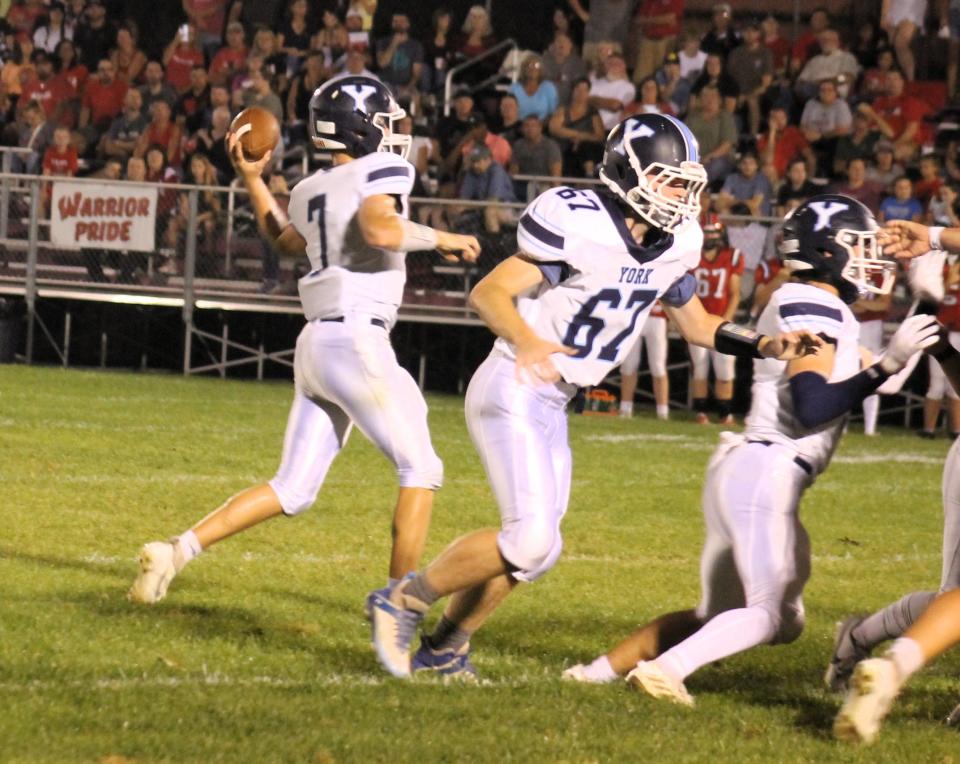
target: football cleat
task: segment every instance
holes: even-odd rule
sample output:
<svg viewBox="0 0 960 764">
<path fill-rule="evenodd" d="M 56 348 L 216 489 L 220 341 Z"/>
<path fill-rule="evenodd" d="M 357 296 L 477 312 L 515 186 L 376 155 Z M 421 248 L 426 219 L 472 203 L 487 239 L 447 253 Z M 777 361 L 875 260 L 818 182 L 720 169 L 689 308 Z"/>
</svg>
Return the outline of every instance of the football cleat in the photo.
<svg viewBox="0 0 960 764">
<path fill-rule="evenodd" d="M 706 426 L 711 424 L 709 417 L 706 413 L 702 412 L 697 412 L 695 419 L 695 424 L 702 425 Z"/>
<path fill-rule="evenodd" d="M 561 675 L 562 680 L 594 684 L 606 684 L 617 680 L 619 677 L 615 676 L 607 678 L 599 678 L 591 676 L 587 671 L 588 667 L 582 664 L 577 664 L 564 670 Z"/>
<path fill-rule="evenodd" d="M 888 713 L 899 691 L 900 684 L 895 664 L 887 658 L 874 658 L 863 661 L 856 666 L 850 680 L 850 688 L 833 725 L 834 736 L 838 739 L 850 742 L 870 743 L 876 738 L 883 720 Z"/>
<path fill-rule="evenodd" d="M 732 426 L 736 425 L 736 420 L 733 414 L 729 414 L 718 421 L 721 426 Z"/>
<path fill-rule="evenodd" d="M 372 645 L 381 664 L 391 675 L 400 678 L 408 678 L 411 674 L 410 644 L 427 609 L 425 604 L 403 593 L 404 584 L 414 577 L 415 573 L 410 573 L 391 592 L 389 598 L 375 593 L 372 602 Z"/>
<path fill-rule="evenodd" d="M 960 726 L 960 705 L 957 705 L 950 714 L 946 717 L 945 723 L 949 726 L 957 727 Z"/>
<path fill-rule="evenodd" d="M 855 615 L 837 623 L 832 656 L 824 676 L 824 682 L 831 691 L 842 692 L 846 690 L 853 671 L 857 663 L 870 657 L 870 651 L 857 643 L 852 634 L 853 630 L 864 620 L 863 616 Z"/>
<path fill-rule="evenodd" d="M 477 672 L 475 667 L 469 659 L 469 643 L 462 646 L 459 650 L 449 649 L 435 649 L 429 646 L 426 640 L 422 638 L 420 647 L 411 659 L 411 672 L 415 674 L 419 672 L 431 672 L 444 678 L 470 682 L 477 682 Z"/>
<path fill-rule="evenodd" d="M 170 542 L 158 542 L 147 543 L 141 548 L 138 559 L 140 571 L 128 593 L 128 599 L 135 602 L 146 604 L 155 604 L 165 597 L 170 583 L 179 571 L 175 563 L 175 544 Z"/>
<path fill-rule="evenodd" d="M 389 598 L 391 587 L 387 586 L 382 588 L 371 591 L 364 600 L 364 614 L 367 621 L 372 621 L 373 607 L 374 599 L 379 596 L 380 597 Z"/>
<path fill-rule="evenodd" d="M 626 677 L 627 683 L 633 687 L 644 691 L 655 698 L 668 700 L 671 702 L 690 707 L 695 705 L 694 699 L 687 691 L 682 681 L 674 679 L 668 675 L 654 661 L 640 661 L 637 665 Z"/>
</svg>

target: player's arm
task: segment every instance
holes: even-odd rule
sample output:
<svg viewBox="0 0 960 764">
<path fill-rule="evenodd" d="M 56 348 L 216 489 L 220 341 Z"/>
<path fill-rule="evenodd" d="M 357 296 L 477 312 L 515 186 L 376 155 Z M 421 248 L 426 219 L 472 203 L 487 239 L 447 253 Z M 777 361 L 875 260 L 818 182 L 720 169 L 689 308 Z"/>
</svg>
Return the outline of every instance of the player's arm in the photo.
<svg viewBox="0 0 960 764">
<path fill-rule="evenodd" d="M 541 268 L 521 255 L 515 255 L 503 261 L 478 283 L 470 293 L 469 304 L 496 335 L 503 338 L 516 348 L 516 365 L 518 378 L 523 382 L 523 376 L 527 371 L 542 382 L 556 382 L 559 378 L 559 374 L 549 358 L 552 353 L 575 354 L 575 350 L 543 339 L 526 323 L 516 308 L 515 300 L 518 295 L 540 285 L 545 277 Z"/>
<path fill-rule="evenodd" d="M 730 273 L 728 280 L 727 288 L 728 294 L 728 299 L 727 308 L 723 316 L 724 320 L 728 321 L 732 321 L 739 306 L 741 291 L 741 276 L 736 273 Z"/>
<path fill-rule="evenodd" d="M 851 410 L 865 398 L 874 392 L 890 377 L 903 369 L 917 351 L 931 346 L 937 341 L 939 325 L 933 316 L 918 314 L 905 320 L 894 335 L 882 357 L 875 363 L 848 378 L 834 382 L 828 381 L 833 368 L 834 346 L 828 342 L 817 356 L 797 359 L 788 364 L 787 371 L 795 415 L 804 427 L 813 428 L 820 426 Z"/>
<path fill-rule="evenodd" d="M 445 260 L 456 261 L 461 258 L 469 262 L 476 262 L 480 252 L 480 246 L 476 237 L 442 231 L 410 221 L 399 214 L 395 197 L 387 194 L 375 194 L 363 199 L 358 214 L 358 225 L 367 244 L 374 247 L 403 252 L 439 249 Z"/>
<path fill-rule="evenodd" d="M 896 220 L 885 223 L 881 231 L 880 240 L 884 253 L 906 259 L 923 255 L 932 250 L 940 249 L 953 253 L 960 253 L 960 227 L 943 228 L 939 227 L 930 227 L 910 221 Z"/>
<path fill-rule="evenodd" d="M 263 235 L 279 253 L 291 255 L 301 255 L 305 253 L 306 243 L 304 239 L 290 223 L 285 212 L 281 208 L 272 195 L 262 177 L 263 170 L 271 160 L 272 152 L 268 151 L 258 160 L 250 161 L 243 157 L 239 139 L 234 133 L 228 133 L 226 138 L 229 155 L 234 166 L 248 191 L 259 229 Z"/>
<path fill-rule="evenodd" d="M 789 360 L 813 353 L 823 344 L 821 339 L 808 331 L 784 332 L 773 337 L 758 333 L 748 328 L 728 321 L 722 317 L 708 313 L 695 293 L 681 305 L 671 305 L 665 299 L 664 308 L 670 318 L 674 321 L 683 337 L 689 342 L 730 355 L 758 358 L 777 358 L 781 360 Z"/>
</svg>

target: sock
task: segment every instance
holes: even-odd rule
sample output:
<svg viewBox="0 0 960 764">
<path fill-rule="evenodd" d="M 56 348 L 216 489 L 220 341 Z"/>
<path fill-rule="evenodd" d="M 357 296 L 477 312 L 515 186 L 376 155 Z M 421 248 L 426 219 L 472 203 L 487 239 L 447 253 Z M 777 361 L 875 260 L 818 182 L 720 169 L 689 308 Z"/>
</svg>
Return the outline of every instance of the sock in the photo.
<svg viewBox="0 0 960 764">
<path fill-rule="evenodd" d="M 662 420 L 669 420 L 669 405 L 665 404 L 656 404 L 656 413 L 658 418 Z"/>
<path fill-rule="evenodd" d="M 891 660 L 897 668 L 901 683 L 906 682 L 908 678 L 922 667 L 925 661 L 921 647 L 917 642 L 909 638 L 902 637 L 897 639 L 886 653 L 885 657 Z"/>
<path fill-rule="evenodd" d="M 174 560 L 175 566 L 178 572 L 190 561 L 200 554 L 203 550 L 197 537 L 192 530 L 189 530 L 179 536 L 174 543 Z"/>
<path fill-rule="evenodd" d="M 879 395 L 870 395 L 863 400 L 862 406 L 864 417 L 864 435 L 874 435 L 876 432 L 876 427 L 879 409 Z"/>
<path fill-rule="evenodd" d="M 700 413 L 706 413 L 707 407 L 707 399 L 703 398 L 698 398 L 693 400 L 693 408 L 695 412 Z"/>
<path fill-rule="evenodd" d="M 613 669 L 606 655 L 603 655 L 597 658 L 584 668 L 584 674 L 589 678 L 595 681 L 602 682 L 612 681 L 618 678 L 618 674 Z"/>
<path fill-rule="evenodd" d="M 692 635 L 658 657 L 654 662 L 671 677 L 681 681 L 698 669 L 705 665 L 761 644 L 769 643 L 776 634 L 776 625 L 770 613 L 763 608 L 754 606 L 730 610 L 716 616 Z"/>
<path fill-rule="evenodd" d="M 446 650 L 450 649 L 456 652 L 469 642 L 472 632 L 462 628 L 459 624 L 452 622 L 444 614 L 432 633 L 425 639 L 430 647 L 435 650 Z"/>
<path fill-rule="evenodd" d="M 621 401 L 619 410 L 621 414 L 632 415 L 633 411 L 633 401 Z"/>
<path fill-rule="evenodd" d="M 900 637 L 923 612 L 934 598 L 936 592 L 913 592 L 864 619 L 858 626 L 851 630 L 851 636 L 858 645 L 869 651 L 882 642 Z"/>
<path fill-rule="evenodd" d="M 439 595 L 432 589 L 426 581 L 424 574 L 420 573 L 415 576 L 411 581 L 398 590 L 402 599 L 400 603 L 406 608 L 417 610 L 425 610 L 439 599 Z M 418 602 L 422 606 L 418 608 Z"/>
<path fill-rule="evenodd" d="M 730 415 L 731 411 L 731 402 L 728 400 L 717 400 L 718 415 L 719 419 L 723 419 Z"/>
</svg>

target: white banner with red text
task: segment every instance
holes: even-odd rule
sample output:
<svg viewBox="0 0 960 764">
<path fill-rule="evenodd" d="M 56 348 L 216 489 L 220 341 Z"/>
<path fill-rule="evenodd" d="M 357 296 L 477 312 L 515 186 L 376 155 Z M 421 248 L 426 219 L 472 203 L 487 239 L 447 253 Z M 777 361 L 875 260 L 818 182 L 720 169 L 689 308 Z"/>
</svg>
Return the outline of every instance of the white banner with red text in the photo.
<svg viewBox="0 0 960 764">
<path fill-rule="evenodd" d="M 106 184 L 78 183 L 58 180 L 53 182 L 50 235 L 53 246 L 70 249 L 87 248 L 139 251 L 155 251 L 155 227 L 157 207 L 157 186 L 124 183 Z"/>
</svg>

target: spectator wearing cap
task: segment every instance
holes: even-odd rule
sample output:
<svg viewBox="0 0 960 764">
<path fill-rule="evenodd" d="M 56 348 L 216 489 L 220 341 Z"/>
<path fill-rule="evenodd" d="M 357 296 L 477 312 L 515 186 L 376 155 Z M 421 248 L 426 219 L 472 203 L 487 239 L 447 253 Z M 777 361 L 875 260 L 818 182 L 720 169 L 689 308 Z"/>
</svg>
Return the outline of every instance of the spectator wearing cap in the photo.
<svg viewBox="0 0 960 764">
<path fill-rule="evenodd" d="M 876 214 L 884 194 L 883 185 L 868 178 L 867 159 L 855 155 L 846 163 L 845 176 L 845 182 L 837 184 L 830 190 L 834 193 L 841 194 L 856 199 L 866 206 L 870 211 Z"/>
<path fill-rule="evenodd" d="M 116 46 L 110 55 L 111 60 L 114 65 L 117 77 L 131 84 L 138 81 L 147 62 L 146 54 L 137 47 L 137 39 L 134 27 L 130 25 L 123 25 L 117 31 Z"/>
<path fill-rule="evenodd" d="M 726 2 L 715 5 L 712 12 L 710 29 L 703 35 L 700 41 L 700 49 L 709 54 L 717 54 L 724 62 L 734 49 L 742 43 L 740 37 L 732 25 L 731 6 Z"/>
<path fill-rule="evenodd" d="M 731 174 L 726 178 L 719 194 L 715 200 L 716 210 L 722 214 L 728 212 L 738 203 L 744 203 L 749 209 L 749 214 L 755 217 L 768 216 L 772 213 L 773 192 L 770 183 L 764 174 L 759 171 L 759 164 L 756 154 L 752 152 L 744 152 L 739 160 L 737 172 Z"/>
<path fill-rule="evenodd" d="M 589 68 L 594 69 L 603 59 L 600 49 L 602 43 L 607 42 L 617 43 L 621 52 L 626 43 L 631 11 L 633 7 L 631 0 L 590 0 L 588 9 L 580 0 L 568 0 L 570 6 L 584 24 L 583 58 Z"/>
<path fill-rule="evenodd" d="M 557 90 L 558 101 L 560 105 L 568 104 L 573 83 L 587 74 L 586 67 L 583 61 L 575 50 L 571 37 L 567 33 L 558 32 L 542 58 L 542 68 L 541 72 L 544 79 L 552 82 Z"/>
<path fill-rule="evenodd" d="M 851 159 L 858 158 L 869 160 L 873 159 L 875 147 L 878 139 L 878 133 L 871 130 L 871 120 L 863 113 L 857 111 L 852 114 L 852 125 L 851 132 L 838 138 L 834 155 L 834 174 L 842 173 Z"/>
<path fill-rule="evenodd" d="M 820 192 L 820 187 L 810 181 L 807 175 L 806 162 L 801 158 L 794 158 L 789 164 L 786 175 L 777 192 L 776 215 L 781 217 L 789 211 L 810 197 Z"/>
<path fill-rule="evenodd" d="M 777 105 L 771 108 L 768 120 L 768 130 L 758 138 L 757 148 L 762 164 L 763 171 L 772 184 L 777 183 L 784 177 L 790 162 L 797 158 L 803 158 L 809 170 L 815 168 L 816 158 L 801 130 L 788 122 L 788 114 L 785 107 Z"/>
<path fill-rule="evenodd" d="M 773 56 L 773 66 L 775 75 L 779 77 L 785 75 L 790 56 L 790 43 L 780 35 L 780 26 L 776 17 L 772 13 L 765 16 L 760 24 L 762 41 L 763 45 L 769 49 Z"/>
<path fill-rule="evenodd" d="M 36 100 L 43 108 L 47 119 L 59 122 L 62 114 L 73 94 L 65 82 L 54 77 L 53 61 L 44 49 L 36 49 L 32 57 L 36 73 L 35 77 L 23 85 L 20 101 L 24 103 Z"/>
<path fill-rule="evenodd" d="M 928 105 L 904 92 L 905 81 L 902 73 L 895 68 L 887 73 L 886 86 L 886 95 L 878 98 L 871 104 L 862 103 L 858 106 L 859 110 L 871 119 L 875 128 L 888 140 L 892 143 L 895 155 L 898 160 L 908 160 L 916 154 L 919 148 L 929 137 L 929 129 L 922 124 L 922 119 L 931 111 Z"/>
<path fill-rule="evenodd" d="M 348 9 L 345 18 L 345 25 L 348 36 L 348 50 L 360 52 L 364 57 L 369 59 L 370 47 L 370 35 L 369 31 L 364 29 L 363 22 L 363 16 L 357 7 L 352 7 Z"/>
<path fill-rule="evenodd" d="M 144 111 L 148 112 L 155 101 L 162 100 L 166 102 L 173 108 L 178 98 L 176 91 L 165 79 L 165 72 L 163 64 L 155 60 L 150 60 L 144 68 L 144 84 L 139 87 L 142 98 Z"/>
<path fill-rule="evenodd" d="M 185 92 L 190 85 L 190 72 L 196 66 L 205 66 L 204 56 L 200 43 L 196 26 L 190 22 L 180 27 L 164 51 L 162 60 L 166 70 L 166 79 L 179 95 Z"/>
<path fill-rule="evenodd" d="M 825 8 L 820 7 L 814 9 L 811 13 L 808 29 L 794 41 L 791 51 L 789 74 L 794 75 L 798 74 L 809 59 L 820 52 L 819 34 L 830 26 L 830 18 Z"/>
<path fill-rule="evenodd" d="M 380 77 L 384 83 L 388 85 L 397 98 L 408 98 L 415 102 L 419 102 L 418 85 L 423 70 L 424 50 L 420 41 L 410 36 L 410 20 L 406 13 L 394 11 L 391 22 L 392 35 L 378 40 L 376 44 L 376 56 Z"/>
<path fill-rule="evenodd" d="M 761 99 L 772 83 L 774 70 L 772 52 L 762 44 L 759 23 L 754 19 L 748 19 L 743 28 L 743 43 L 730 53 L 727 63 L 727 71 L 736 84 L 739 91 L 738 104 L 746 110 L 748 131 L 752 136 L 760 132 Z"/>
<path fill-rule="evenodd" d="M 132 155 L 137 143 L 147 126 L 148 122 L 142 111 L 142 98 L 140 92 L 134 88 L 129 88 L 125 94 L 123 104 L 123 111 L 112 123 L 100 142 L 98 151 L 102 156 L 118 158 L 125 160 Z"/>
<path fill-rule="evenodd" d="M 653 75 L 664 60 L 666 54 L 674 49 L 684 11 L 684 0 L 641 0 L 634 18 L 635 26 L 639 27 L 639 38 L 637 46 L 637 53 L 633 75 L 634 84 L 638 84 L 646 78 Z"/>
<path fill-rule="evenodd" d="M 96 67 L 96 76 L 89 79 L 84 93 L 79 120 L 79 127 L 88 145 L 92 146 L 96 144 L 100 136 L 120 113 L 128 86 L 126 82 L 116 78 L 113 65 L 108 58 L 103 58 Z"/>
<path fill-rule="evenodd" d="M 621 55 L 615 54 L 608 57 L 605 62 L 606 76 L 591 79 L 590 98 L 590 104 L 599 110 L 600 117 L 606 130 L 610 130 L 622 120 L 625 107 L 636 98 L 636 88 L 628 78 L 624 59 Z"/>
<path fill-rule="evenodd" d="M 504 168 L 493 160 L 489 150 L 486 146 L 476 146 L 468 156 L 468 164 L 459 188 L 458 198 L 465 200 L 501 202 L 514 202 L 516 199 L 512 181 Z M 495 204 L 485 207 L 483 213 L 484 227 L 489 232 L 498 232 L 502 224 L 512 221 L 513 215 L 512 210 Z M 451 208 L 451 214 L 462 212 L 462 209 Z"/>
<path fill-rule="evenodd" d="M 215 85 L 226 85 L 243 69 L 248 53 L 243 25 L 239 21 L 229 22 L 226 31 L 226 46 L 219 49 L 213 57 L 209 70 L 209 81 Z"/>
<path fill-rule="evenodd" d="M 839 138 L 850 133 L 852 126 L 852 115 L 846 102 L 838 96 L 836 82 L 831 79 L 825 79 L 819 85 L 818 98 L 811 98 L 805 106 L 799 123 L 805 137 L 817 154 L 818 174 L 826 176 L 833 175 L 833 159 Z"/>
<path fill-rule="evenodd" d="M 673 112 L 678 115 L 684 115 L 687 110 L 692 83 L 681 76 L 681 70 L 678 53 L 674 52 L 669 52 L 666 57 L 662 66 L 656 73 L 655 78 L 660 90 L 661 97 L 670 104 Z"/>
<path fill-rule="evenodd" d="M 528 115 L 523 121 L 523 136 L 514 143 L 510 167 L 510 175 L 529 175 L 545 177 L 560 177 L 562 170 L 562 155 L 559 145 L 551 138 L 543 135 L 543 125 L 535 115 Z"/>
<path fill-rule="evenodd" d="M 549 80 L 544 79 L 542 72 L 542 63 L 540 57 L 536 55 L 528 55 L 521 64 L 519 80 L 510 86 L 509 92 L 516 96 L 521 120 L 532 114 L 537 116 L 541 120 L 547 119 L 556 109 L 559 104 L 558 95 L 555 85 Z"/>
<path fill-rule="evenodd" d="M 803 100 L 811 98 L 817 92 L 818 84 L 827 79 L 833 80 L 842 89 L 841 96 L 846 97 L 849 91 L 849 86 L 856 81 L 860 71 L 860 65 L 852 54 L 840 48 L 839 34 L 834 29 L 824 29 L 819 36 L 821 52 L 809 59 L 798 76 L 795 88 L 796 95 Z"/>
<path fill-rule="evenodd" d="M 505 93 L 501 98 L 498 105 L 498 115 L 488 124 L 491 130 L 505 139 L 511 144 L 522 135 L 522 121 L 519 116 L 519 107 L 516 97 L 511 93 Z"/>
<path fill-rule="evenodd" d="M 101 0 L 89 0 L 84 18 L 80 22 L 74 32 L 74 41 L 81 52 L 81 58 L 88 71 L 96 70 L 101 60 L 109 57 L 110 52 L 115 42 L 116 35 L 112 25 L 108 23 L 106 16 L 106 10 Z"/>
<path fill-rule="evenodd" d="M 715 85 L 707 85 L 703 89 L 696 109 L 693 114 L 688 114 L 686 124 L 697 139 L 701 156 L 701 162 L 705 167 L 712 186 L 724 179 L 734 166 L 734 151 L 738 137 L 736 126 L 732 114 L 721 108 L 720 91 Z"/>
<path fill-rule="evenodd" d="M 558 109 L 551 118 L 549 126 L 550 135 L 557 141 L 561 149 L 563 165 L 563 175 L 575 177 L 592 177 L 596 166 L 601 157 L 606 134 L 599 112 L 589 103 L 590 84 L 588 78 L 582 78 L 574 83 L 569 104 Z"/>
<path fill-rule="evenodd" d="M 885 139 L 880 138 L 875 145 L 874 154 L 874 161 L 867 167 L 867 175 L 868 179 L 878 182 L 885 192 L 891 188 L 895 179 L 904 173 L 904 168 L 895 158 L 893 145 Z"/>
<path fill-rule="evenodd" d="M 702 90 L 709 85 L 716 87 L 721 97 L 721 104 L 723 109 L 731 114 L 735 113 L 740 92 L 736 82 L 726 70 L 723 57 L 716 53 L 710 53 L 707 57 L 704 69 L 694 83 L 691 89 L 691 97 L 692 105 L 695 106 Z"/>
<path fill-rule="evenodd" d="M 33 34 L 33 41 L 36 48 L 44 50 L 49 54 L 53 54 L 61 40 L 73 38 L 73 29 L 65 23 L 65 16 L 63 3 L 54 1 L 48 5 L 47 12 L 47 17 L 38 25 Z"/>
<path fill-rule="evenodd" d="M 924 209 L 922 203 L 914 196 L 912 180 L 905 175 L 901 175 L 893 183 L 893 195 L 886 197 L 881 203 L 877 215 L 878 221 L 883 222 L 894 220 L 905 220 L 919 223 L 923 219 Z"/>
</svg>

